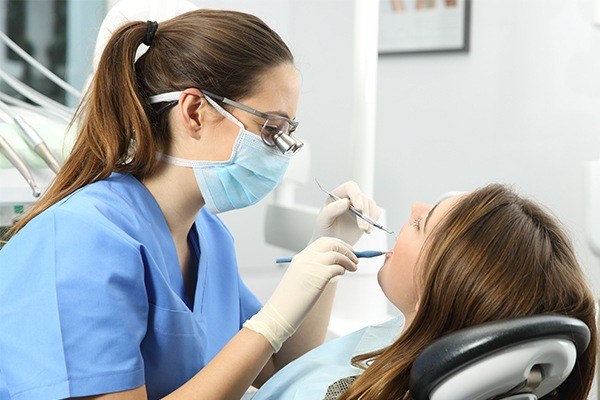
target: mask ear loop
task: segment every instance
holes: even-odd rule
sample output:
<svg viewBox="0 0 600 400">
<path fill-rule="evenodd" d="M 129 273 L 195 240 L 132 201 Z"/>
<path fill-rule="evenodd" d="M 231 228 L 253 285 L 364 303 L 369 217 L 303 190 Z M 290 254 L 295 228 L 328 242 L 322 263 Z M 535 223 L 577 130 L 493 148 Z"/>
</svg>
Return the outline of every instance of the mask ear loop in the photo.
<svg viewBox="0 0 600 400">
<path fill-rule="evenodd" d="M 241 129 L 245 129 L 244 125 L 236 118 L 217 103 L 211 98 L 203 93 L 203 97 L 208 101 L 210 105 L 214 108 L 222 115 L 231 121 L 235 124 Z M 179 101 L 179 98 L 183 91 L 176 91 L 174 92 L 169 92 L 157 95 L 151 96 L 148 99 L 148 103 L 152 104 L 169 101 Z"/>
<path fill-rule="evenodd" d="M 208 96 L 203 94 L 205 99 L 214 107 L 219 113 L 231 121 L 235 124 L 241 129 L 245 129 L 244 125 L 241 122 L 212 99 Z"/>
<path fill-rule="evenodd" d="M 179 97 L 184 92 L 180 91 L 176 91 L 172 92 L 168 92 L 148 97 L 148 102 L 149 104 L 153 104 L 161 102 L 172 101 L 179 101 Z"/>
</svg>

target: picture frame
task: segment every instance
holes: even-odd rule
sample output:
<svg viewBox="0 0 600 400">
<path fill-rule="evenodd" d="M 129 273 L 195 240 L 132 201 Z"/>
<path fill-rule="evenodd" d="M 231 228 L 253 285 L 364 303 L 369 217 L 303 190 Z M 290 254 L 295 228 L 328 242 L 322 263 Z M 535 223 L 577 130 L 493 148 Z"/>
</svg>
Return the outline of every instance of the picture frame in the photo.
<svg viewBox="0 0 600 400">
<path fill-rule="evenodd" d="M 469 52 L 471 0 L 380 0 L 379 43 L 379 55 L 411 54 L 449 52 Z"/>
</svg>

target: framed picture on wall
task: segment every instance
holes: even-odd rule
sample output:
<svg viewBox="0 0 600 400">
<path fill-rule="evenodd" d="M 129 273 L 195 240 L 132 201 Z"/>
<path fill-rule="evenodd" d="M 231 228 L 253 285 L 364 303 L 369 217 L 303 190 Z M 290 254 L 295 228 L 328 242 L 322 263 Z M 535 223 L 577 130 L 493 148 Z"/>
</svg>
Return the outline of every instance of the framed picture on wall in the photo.
<svg viewBox="0 0 600 400">
<path fill-rule="evenodd" d="M 406 54 L 440 52 L 469 52 L 469 38 L 470 14 L 471 0 L 380 0 L 379 43 L 379 55 L 396 54 Z"/>
</svg>

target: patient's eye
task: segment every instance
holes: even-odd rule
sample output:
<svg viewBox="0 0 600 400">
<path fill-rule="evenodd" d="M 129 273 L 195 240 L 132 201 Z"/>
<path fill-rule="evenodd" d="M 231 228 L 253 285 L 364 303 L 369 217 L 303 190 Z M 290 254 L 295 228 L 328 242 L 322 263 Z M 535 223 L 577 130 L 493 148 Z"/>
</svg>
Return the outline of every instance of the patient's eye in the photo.
<svg viewBox="0 0 600 400">
<path fill-rule="evenodd" d="M 411 226 L 417 230 L 419 231 L 422 218 L 421 217 L 417 217 L 411 222 Z"/>
</svg>

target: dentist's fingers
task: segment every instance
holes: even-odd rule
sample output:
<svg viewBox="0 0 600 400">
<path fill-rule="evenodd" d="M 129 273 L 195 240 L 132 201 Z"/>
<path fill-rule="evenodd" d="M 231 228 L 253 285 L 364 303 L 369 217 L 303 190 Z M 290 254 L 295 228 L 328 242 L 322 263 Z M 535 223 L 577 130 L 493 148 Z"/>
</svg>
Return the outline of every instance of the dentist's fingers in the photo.
<svg viewBox="0 0 600 400">
<path fill-rule="evenodd" d="M 373 220 L 377 221 L 381 215 L 381 209 L 377 205 L 374 200 L 367 196 L 364 196 L 364 199 L 363 199 L 365 207 L 364 206 L 363 214 L 369 217 Z M 370 233 L 373 231 L 373 227 L 370 223 L 366 223 L 367 226 L 359 223 L 359 227 L 365 232 Z"/>
<path fill-rule="evenodd" d="M 330 265 L 336 265 L 343 268 L 342 274 L 347 270 L 353 272 L 357 270 L 357 266 L 358 260 L 352 252 L 351 254 L 356 261 L 352 260 L 349 256 L 335 251 L 331 251 L 325 254 L 327 257 L 324 263 Z"/>
<path fill-rule="evenodd" d="M 369 233 L 373 232 L 372 231 L 372 227 L 371 224 L 370 224 L 361 218 L 360 217 L 356 217 L 356 221 L 358 228 L 364 232 Z"/>
<path fill-rule="evenodd" d="M 306 248 L 308 249 L 321 252 L 328 252 L 332 251 L 344 255 L 355 263 L 358 263 L 358 259 L 353 252 L 352 246 L 345 242 L 340 239 L 331 237 L 321 237 L 314 242 Z"/>
<path fill-rule="evenodd" d="M 349 198 L 353 206 L 358 210 L 362 211 L 363 206 L 361 197 L 362 193 L 357 183 L 353 181 L 347 181 L 333 190 L 333 193 L 342 198 Z"/>
<path fill-rule="evenodd" d="M 323 219 L 323 221 L 327 226 L 331 226 L 337 218 L 341 216 L 349 210 L 350 204 L 350 200 L 347 198 L 343 198 L 339 200 L 333 200 L 324 206 L 320 215 Z"/>
<path fill-rule="evenodd" d="M 373 219 L 377 220 L 381 217 L 382 211 L 380 207 L 378 206 L 374 200 L 370 198 L 369 201 L 369 211 L 370 215 Z"/>
<path fill-rule="evenodd" d="M 356 182 L 349 181 L 332 190 L 337 196 L 349 198 L 352 207 L 366 216 L 377 221 L 381 214 L 381 211 L 373 199 L 363 193 Z M 358 217 L 357 216 L 356 222 L 359 229 L 368 233 L 372 232 L 373 228 L 369 223 Z"/>
<path fill-rule="evenodd" d="M 381 213 L 373 200 L 368 196 L 362 193 L 357 183 L 352 181 L 348 181 L 333 189 L 332 193 L 344 200 L 332 201 L 328 199 L 318 216 L 316 221 L 316 225 L 311 240 L 320 237 L 325 236 L 341 238 L 348 243 L 355 244 L 365 232 L 369 233 L 373 231 L 373 226 L 364 219 L 377 221 Z M 357 212 L 366 218 L 356 217 Z"/>
<path fill-rule="evenodd" d="M 346 272 L 344 270 L 357 271 L 357 264 L 359 260 L 353 252 L 350 245 L 337 238 L 325 237 L 321 237 L 309 246 L 305 251 L 298 254 L 298 258 L 303 258 L 310 259 L 315 263 L 320 264 L 324 267 L 336 267 L 338 268 L 333 275 L 340 275 Z"/>
</svg>

